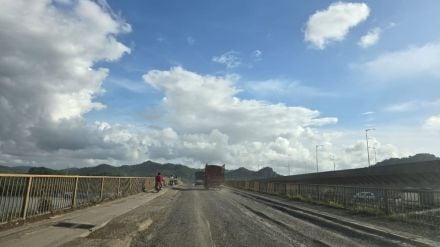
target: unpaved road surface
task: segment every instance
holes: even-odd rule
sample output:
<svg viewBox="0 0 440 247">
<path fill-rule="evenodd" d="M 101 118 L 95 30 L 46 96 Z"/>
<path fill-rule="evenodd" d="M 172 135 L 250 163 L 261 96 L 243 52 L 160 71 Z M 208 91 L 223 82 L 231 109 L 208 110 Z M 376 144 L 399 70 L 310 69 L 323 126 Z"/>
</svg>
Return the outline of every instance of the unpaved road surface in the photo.
<svg viewBox="0 0 440 247">
<path fill-rule="evenodd" d="M 241 196 L 232 190 L 225 188 L 214 190 L 207 190 L 197 187 L 179 187 L 170 190 L 150 202 L 114 219 L 104 227 L 83 238 L 79 238 L 64 245 L 65 246 L 192 246 L 323 246 L 403 246 L 398 243 L 392 244 L 374 241 L 367 237 L 348 236 L 333 230 L 310 223 L 294 217 L 254 200 Z"/>
</svg>

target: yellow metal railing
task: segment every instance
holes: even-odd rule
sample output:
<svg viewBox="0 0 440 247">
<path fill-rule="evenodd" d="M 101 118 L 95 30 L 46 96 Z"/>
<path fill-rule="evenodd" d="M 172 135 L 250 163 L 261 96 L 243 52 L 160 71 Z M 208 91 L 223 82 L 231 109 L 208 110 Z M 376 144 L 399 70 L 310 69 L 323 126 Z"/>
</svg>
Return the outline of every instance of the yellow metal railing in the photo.
<svg viewBox="0 0 440 247">
<path fill-rule="evenodd" d="M 105 200 L 110 200 L 150 190 L 154 188 L 154 177 L 121 177 L 99 176 L 69 176 L 47 175 L 9 174 L 0 174 L 0 223 L 7 223 L 12 221 L 21 220 L 37 216 L 54 213 L 68 209 L 72 209 L 92 205 Z"/>
</svg>

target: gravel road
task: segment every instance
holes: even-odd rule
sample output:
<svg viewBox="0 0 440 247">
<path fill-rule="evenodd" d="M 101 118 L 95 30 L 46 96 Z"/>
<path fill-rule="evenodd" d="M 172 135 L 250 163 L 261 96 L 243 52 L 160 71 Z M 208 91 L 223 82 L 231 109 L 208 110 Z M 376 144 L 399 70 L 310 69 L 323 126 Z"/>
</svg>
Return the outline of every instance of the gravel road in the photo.
<svg viewBox="0 0 440 247">
<path fill-rule="evenodd" d="M 187 186 L 170 189 L 163 195 L 131 211 L 112 220 L 105 226 L 93 232 L 86 237 L 79 238 L 64 245 L 65 246 L 189 246 L 193 247 L 200 246 L 386 246 L 367 239 L 348 237 L 330 229 L 323 228 L 308 222 L 299 219 L 267 206 L 254 200 L 241 196 L 226 188 L 206 190 L 200 187 Z"/>
</svg>

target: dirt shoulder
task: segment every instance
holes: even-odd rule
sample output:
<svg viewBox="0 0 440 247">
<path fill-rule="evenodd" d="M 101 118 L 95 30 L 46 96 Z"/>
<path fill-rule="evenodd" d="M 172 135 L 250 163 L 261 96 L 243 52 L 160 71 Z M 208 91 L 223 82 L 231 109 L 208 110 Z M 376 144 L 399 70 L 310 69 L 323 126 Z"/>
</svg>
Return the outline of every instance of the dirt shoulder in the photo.
<svg viewBox="0 0 440 247">
<path fill-rule="evenodd" d="M 297 206 L 308 208 L 322 212 L 328 213 L 333 215 L 340 216 L 347 218 L 359 223 L 366 223 L 383 227 L 397 231 L 416 235 L 436 241 L 440 242 L 440 238 L 439 229 L 437 229 L 427 225 L 413 223 L 404 221 L 387 216 L 382 216 L 370 215 L 356 212 L 344 209 L 336 208 L 325 205 L 320 205 L 296 200 L 292 200 L 285 197 L 278 196 L 260 193 L 255 193 L 261 195 L 278 200 Z"/>
<path fill-rule="evenodd" d="M 163 215 L 167 210 L 172 201 L 174 201 L 178 195 L 178 191 L 170 189 L 160 196 L 145 204 L 140 206 L 133 210 L 117 217 L 112 220 L 103 227 L 92 232 L 88 236 L 76 239 L 63 245 L 64 247 L 89 246 L 130 246 L 134 237 L 141 232 L 145 231 L 149 227 Z"/>
</svg>

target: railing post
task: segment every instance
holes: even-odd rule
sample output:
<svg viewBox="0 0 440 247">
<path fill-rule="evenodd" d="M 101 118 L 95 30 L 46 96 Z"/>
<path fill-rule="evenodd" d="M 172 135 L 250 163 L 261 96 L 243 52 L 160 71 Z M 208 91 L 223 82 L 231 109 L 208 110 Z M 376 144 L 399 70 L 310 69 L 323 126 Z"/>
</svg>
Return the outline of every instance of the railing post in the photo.
<svg viewBox="0 0 440 247">
<path fill-rule="evenodd" d="M 120 197 L 120 180 L 122 179 L 118 178 L 117 194 L 117 197 Z"/>
<path fill-rule="evenodd" d="M 389 207 L 388 194 L 388 189 L 385 189 L 384 191 L 384 195 L 385 209 L 385 213 L 388 214 L 390 213 Z"/>
<path fill-rule="evenodd" d="M 73 208 L 71 209 L 76 208 L 77 198 L 77 194 L 79 179 L 79 177 L 76 177 L 75 180 L 75 185 L 72 197 L 72 203 L 71 208 Z"/>
<path fill-rule="evenodd" d="M 26 218 L 28 206 L 30 195 L 31 188 L 32 184 L 32 177 L 29 177 L 24 195 L 24 198 L 22 206 L 22 213 L 21 211 L 22 219 L 25 220 Z"/>
<path fill-rule="evenodd" d="M 347 187 L 345 185 L 343 188 L 343 194 L 344 208 L 347 209 L 348 207 L 347 194 L 347 190 L 346 192 Z"/>
<path fill-rule="evenodd" d="M 103 195 L 104 183 L 104 179 L 105 179 L 103 176 L 101 183 L 100 197 L 100 201 L 104 200 L 103 199 Z"/>
<path fill-rule="evenodd" d="M 129 189 L 128 194 L 130 195 L 131 194 L 132 184 L 131 178 L 129 178 Z"/>
<path fill-rule="evenodd" d="M 317 185 L 317 189 L 318 201 L 321 201 L 321 186 L 319 185 Z"/>
</svg>

